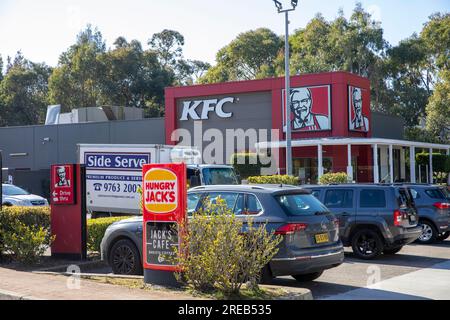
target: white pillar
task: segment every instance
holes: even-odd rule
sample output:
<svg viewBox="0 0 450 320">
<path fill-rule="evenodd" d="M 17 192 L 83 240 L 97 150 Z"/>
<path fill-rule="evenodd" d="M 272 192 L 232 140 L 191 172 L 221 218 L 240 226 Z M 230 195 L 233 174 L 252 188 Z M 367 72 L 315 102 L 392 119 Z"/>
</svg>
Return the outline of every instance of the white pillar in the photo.
<svg viewBox="0 0 450 320">
<path fill-rule="evenodd" d="M 415 148 L 414 146 L 410 146 L 410 182 L 412 183 L 416 183 L 416 179 L 415 162 Z"/>
<path fill-rule="evenodd" d="M 382 145 L 380 147 L 380 152 L 379 156 L 380 162 L 380 180 L 384 182 L 386 182 L 386 178 L 389 174 L 389 157 L 388 146 Z"/>
<path fill-rule="evenodd" d="M 373 146 L 373 171 L 374 183 L 379 183 L 379 177 L 378 160 L 378 146 L 379 145 L 375 144 Z"/>
<path fill-rule="evenodd" d="M 400 150 L 400 180 L 401 178 L 404 182 L 406 178 L 406 165 L 405 154 L 405 150 L 403 146 L 402 146 Z"/>
<path fill-rule="evenodd" d="M 318 146 L 318 177 L 319 181 L 320 179 L 323 174 L 323 169 L 322 152 L 322 146 L 320 143 Z"/>
<path fill-rule="evenodd" d="M 393 145 L 389 145 L 389 169 L 390 183 L 394 183 L 394 176 L 393 159 Z"/>
<path fill-rule="evenodd" d="M 431 147 L 429 150 L 429 183 L 433 184 L 433 171 L 432 158 L 432 154 L 433 150 Z"/>
<path fill-rule="evenodd" d="M 353 169 L 351 159 L 352 161 L 351 152 L 351 144 L 348 144 L 347 147 L 347 174 L 349 178 L 350 181 L 352 182 L 354 178 L 353 175 Z"/>
</svg>

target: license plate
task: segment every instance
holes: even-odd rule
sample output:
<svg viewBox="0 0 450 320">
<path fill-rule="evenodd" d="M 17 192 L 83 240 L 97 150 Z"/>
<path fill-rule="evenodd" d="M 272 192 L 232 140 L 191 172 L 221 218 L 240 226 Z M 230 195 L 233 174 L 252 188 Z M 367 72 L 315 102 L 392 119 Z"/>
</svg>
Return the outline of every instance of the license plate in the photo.
<svg viewBox="0 0 450 320">
<path fill-rule="evenodd" d="M 322 233 L 320 234 L 316 234 L 315 236 L 315 240 L 317 244 L 322 243 L 329 242 L 329 238 L 328 233 Z"/>
<path fill-rule="evenodd" d="M 416 220 L 416 217 L 413 215 L 410 216 L 410 221 L 413 222 L 417 221 Z"/>
</svg>

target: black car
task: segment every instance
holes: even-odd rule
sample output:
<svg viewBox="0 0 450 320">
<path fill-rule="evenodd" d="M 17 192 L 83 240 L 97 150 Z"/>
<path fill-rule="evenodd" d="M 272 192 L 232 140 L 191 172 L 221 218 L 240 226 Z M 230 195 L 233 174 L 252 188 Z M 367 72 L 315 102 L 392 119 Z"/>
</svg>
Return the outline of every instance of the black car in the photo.
<svg viewBox="0 0 450 320">
<path fill-rule="evenodd" d="M 400 186 L 376 184 L 338 184 L 334 185 L 306 186 L 339 220 L 340 235 L 344 246 L 351 246 L 355 255 L 363 259 L 372 259 L 382 254 L 395 254 L 405 245 L 415 241 L 420 235 L 422 230 L 418 223 L 418 216 L 410 190 L 405 186 Z"/>
</svg>

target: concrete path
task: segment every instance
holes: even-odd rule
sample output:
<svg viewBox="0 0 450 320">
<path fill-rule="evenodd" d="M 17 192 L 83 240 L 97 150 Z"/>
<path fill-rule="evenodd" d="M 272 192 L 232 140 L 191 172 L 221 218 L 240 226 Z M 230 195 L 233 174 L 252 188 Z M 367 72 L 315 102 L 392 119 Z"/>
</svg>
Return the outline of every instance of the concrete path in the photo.
<svg viewBox="0 0 450 320">
<path fill-rule="evenodd" d="M 4 268 L 0 268 L 0 299 L 34 299 L 57 300 L 163 300 L 171 300 L 186 299 L 193 300 L 192 296 L 179 292 L 170 292 L 163 290 L 151 290 L 134 289 L 116 285 L 107 284 L 81 279 L 78 286 L 76 279 L 70 277 L 58 275 L 59 276 L 51 275 L 35 274 L 28 272 L 22 272 Z"/>
<path fill-rule="evenodd" d="M 353 290 L 340 294 L 327 297 L 323 300 L 424 300 L 428 299 L 439 300 L 446 300 L 450 299 L 450 261 L 445 261 L 420 270 L 399 276 L 394 277 L 371 285 L 366 287 Z"/>
</svg>

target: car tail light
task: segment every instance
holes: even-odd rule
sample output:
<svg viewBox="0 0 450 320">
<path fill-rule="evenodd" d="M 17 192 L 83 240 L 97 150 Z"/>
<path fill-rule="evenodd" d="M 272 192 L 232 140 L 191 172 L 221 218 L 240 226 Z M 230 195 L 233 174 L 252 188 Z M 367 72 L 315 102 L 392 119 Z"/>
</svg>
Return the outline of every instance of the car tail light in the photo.
<svg viewBox="0 0 450 320">
<path fill-rule="evenodd" d="M 395 210 L 394 213 L 394 225 L 397 226 L 401 226 L 401 223 L 403 219 L 403 213 L 399 210 Z"/>
<path fill-rule="evenodd" d="M 275 234 L 280 235 L 289 235 L 294 233 L 297 231 L 305 230 L 307 228 L 307 224 L 303 223 L 288 223 L 290 224 L 286 224 L 278 228 L 275 232 Z"/>
<path fill-rule="evenodd" d="M 438 202 L 437 202 L 433 204 L 433 206 L 439 209 L 450 209 L 450 203 Z"/>
</svg>

